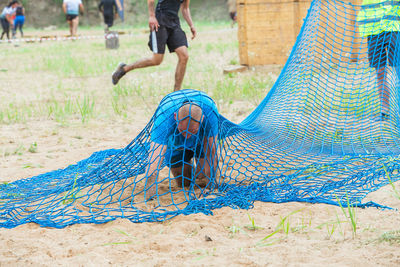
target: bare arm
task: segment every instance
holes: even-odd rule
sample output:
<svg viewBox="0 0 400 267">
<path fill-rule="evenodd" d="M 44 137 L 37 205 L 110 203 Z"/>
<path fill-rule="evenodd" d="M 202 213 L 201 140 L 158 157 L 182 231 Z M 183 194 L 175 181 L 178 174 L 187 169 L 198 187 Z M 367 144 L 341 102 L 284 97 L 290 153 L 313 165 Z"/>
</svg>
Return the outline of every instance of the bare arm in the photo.
<svg viewBox="0 0 400 267">
<path fill-rule="evenodd" d="M 154 0 L 147 0 L 148 5 L 149 19 L 149 26 L 151 31 L 155 31 L 154 30 L 158 31 L 159 25 L 158 21 L 157 20 L 155 15 L 155 11 Z"/>
<path fill-rule="evenodd" d="M 192 33 L 192 39 L 194 39 L 195 38 L 197 33 L 192 20 L 190 10 L 189 8 L 190 0 L 185 0 L 181 5 L 182 14 L 185 20 L 189 26 Z"/>
<path fill-rule="evenodd" d="M 80 4 L 79 7 L 81 14 L 85 13 L 84 12 L 84 8 L 83 4 Z"/>
<path fill-rule="evenodd" d="M 13 15 L 11 14 L 7 14 L 6 16 L 6 20 L 11 24 L 9 25 L 13 25 L 14 23 L 13 19 Z"/>
<path fill-rule="evenodd" d="M 114 18 L 116 19 L 118 16 L 118 11 L 119 11 L 116 1 L 114 0 L 113 6 L 114 12 Z"/>
<path fill-rule="evenodd" d="M 217 167 L 218 165 L 217 160 L 218 162 L 217 155 L 217 148 L 216 150 L 218 137 L 216 136 L 214 137 L 205 138 L 205 139 L 203 143 L 203 150 L 205 153 L 204 173 L 206 177 L 207 178 L 213 182 L 215 181 L 213 181 L 216 177 Z"/>
<path fill-rule="evenodd" d="M 103 12 L 103 7 L 104 3 L 103 0 L 102 0 L 98 6 L 99 11 L 102 12 Z"/>
<path fill-rule="evenodd" d="M 63 3 L 62 7 L 63 9 L 63 11 L 66 15 L 67 11 L 67 7 L 66 3 Z"/>
<path fill-rule="evenodd" d="M 152 142 L 150 146 L 150 150 L 148 166 L 145 173 L 146 177 L 145 188 L 145 200 L 149 200 L 150 199 L 156 194 L 157 190 L 157 181 L 160 170 L 160 166 L 162 165 L 164 159 L 164 155 L 166 151 L 166 146 Z"/>
</svg>

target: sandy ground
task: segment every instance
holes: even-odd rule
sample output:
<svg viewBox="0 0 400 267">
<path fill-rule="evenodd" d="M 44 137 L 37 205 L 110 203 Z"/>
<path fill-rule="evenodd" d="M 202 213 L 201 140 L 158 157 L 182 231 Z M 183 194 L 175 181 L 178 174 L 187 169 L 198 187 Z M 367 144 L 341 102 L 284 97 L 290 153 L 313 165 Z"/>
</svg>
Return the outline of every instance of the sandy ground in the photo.
<svg viewBox="0 0 400 267">
<path fill-rule="evenodd" d="M 82 265 L 114 265 L 119 266 L 132 265 L 155 266 L 189 265 L 202 266 L 232 265 L 263 266 L 267 265 L 282 266 L 311 266 L 315 265 L 342 266 L 395 266 L 400 264 L 400 243 L 399 212 L 395 210 L 382 211 L 374 208 L 356 209 L 357 229 L 354 237 L 349 220 L 344 216 L 340 208 L 327 205 L 314 205 L 303 203 L 274 204 L 270 203 L 256 203 L 252 210 L 237 210 L 226 208 L 215 211 L 213 216 L 198 214 L 177 217 L 163 223 L 146 223 L 136 224 L 126 220 L 118 220 L 100 225 L 75 225 L 61 229 L 42 228 L 35 224 L 23 225 L 13 229 L 0 229 L 0 262 L 2 266 L 18 266 L 25 265 L 44 266 L 65 265 L 73 266 Z M 27 153 L 22 156 L 15 155 L 1 158 L 0 170 L 2 180 L 6 177 L 10 180 L 27 177 L 66 166 L 80 159 L 86 158 L 93 152 L 104 149 L 122 147 L 130 141 L 130 137 L 137 135 L 145 121 L 138 115 L 138 124 L 133 127 L 117 123 L 109 126 L 90 124 L 85 127 L 59 127 L 57 133 L 43 129 L 58 129 L 50 123 L 2 126 L 1 136 L 2 146 L 22 141 L 25 145 L 35 141 L 39 144 L 38 153 Z M 393 194 L 392 187 L 385 187 L 367 197 L 379 203 L 400 209 L 400 201 Z M 285 228 L 265 240 L 262 240 L 275 231 L 284 217 L 290 215 L 284 222 Z"/>
<path fill-rule="evenodd" d="M 350 221 L 339 207 L 319 204 L 295 203 L 278 204 L 257 202 L 251 210 L 237 210 L 226 208 L 214 211 L 213 217 L 200 214 L 176 217 L 163 223 L 144 223 L 136 224 L 122 219 L 99 225 L 88 224 L 71 226 L 63 229 L 42 228 L 35 224 L 27 224 L 11 229 L 0 229 L 0 266 L 146 266 L 268 266 L 400 266 L 400 236 L 399 215 L 400 201 L 394 194 L 392 187 L 387 186 L 369 195 L 366 200 L 371 200 L 395 208 L 394 210 L 362 209 L 355 209 L 356 221 L 356 231 L 352 230 Z M 50 120 L 27 122 L 22 124 L 0 125 L 0 146 L 3 153 L 0 157 L 0 180 L 4 182 L 29 177 L 56 169 L 65 167 L 89 156 L 96 151 L 112 148 L 124 147 L 137 135 L 150 118 L 145 112 L 138 111 L 132 119 L 135 123 L 127 123 L 123 121 L 92 121 L 83 126 L 79 122 L 63 126 Z M 242 103 L 223 115 L 235 121 L 241 121 L 248 113 L 248 104 Z M 33 142 L 37 143 L 37 153 L 25 152 Z M 4 151 L 17 151 L 8 156 L 4 155 Z M 19 154 L 17 148 L 22 146 L 24 153 Z M 400 191 L 400 183 L 395 183 L 396 188 Z"/>
</svg>

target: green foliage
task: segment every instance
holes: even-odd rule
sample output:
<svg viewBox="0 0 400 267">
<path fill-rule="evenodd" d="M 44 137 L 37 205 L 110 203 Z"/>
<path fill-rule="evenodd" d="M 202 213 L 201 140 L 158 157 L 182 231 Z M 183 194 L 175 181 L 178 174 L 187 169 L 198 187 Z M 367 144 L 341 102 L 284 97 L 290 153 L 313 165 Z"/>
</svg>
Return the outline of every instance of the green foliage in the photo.
<svg viewBox="0 0 400 267">
<path fill-rule="evenodd" d="M 237 225 L 233 222 L 232 223 L 230 226 L 226 227 L 229 233 L 231 238 L 233 238 L 236 234 L 241 233 L 246 234 L 246 232 L 242 229 L 243 228 Z"/>
<path fill-rule="evenodd" d="M 30 153 L 37 153 L 37 148 L 38 150 L 37 145 L 37 143 L 35 142 L 31 144 L 28 150 Z"/>
<path fill-rule="evenodd" d="M 78 198 L 79 188 L 76 187 L 77 180 L 79 176 L 79 173 L 76 173 L 74 181 L 73 186 L 70 190 L 66 192 L 62 200 L 61 201 L 62 204 L 65 205 L 72 203 Z"/>
<path fill-rule="evenodd" d="M 196 261 L 198 261 L 210 256 L 216 256 L 216 248 L 214 248 L 210 250 L 206 249 L 202 250 L 204 249 L 193 250 L 195 251 L 191 252 L 192 255 L 197 256 L 193 259 Z"/>
<path fill-rule="evenodd" d="M 274 244 L 286 238 L 289 234 L 291 232 L 295 229 L 298 229 L 294 227 L 291 227 L 291 224 L 290 217 L 295 214 L 302 211 L 304 209 L 298 209 L 300 210 L 296 210 L 281 218 L 279 222 L 274 231 L 266 236 L 257 243 L 258 246 L 269 246 Z M 279 233 L 284 233 L 286 237 L 271 238 L 274 236 Z"/>
<path fill-rule="evenodd" d="M 120 245 L 122 245 L 133 244 L 135 240 L 135 243 L 139 243 L 140 242 L 136 242 L 137 238 L 132 236 L 132 235 L 122 230 L 118 229 L 113 229 L 115 232 L 122 235 L 126 238 L 128 238 L 128 240 L 126 241 L 113 242 L 102 244 L 102 246 Z"/>
<path fill-rule="evenodd" d="M 396 230 L 394 231 L 389 231 L 382 234 L 376 241 L 381 242 L 387 242 L 391 244 L 400 244 L 400 230 Z"/>
<path fill-rule="evenodd" d="M 82 123 L 87 122 L 88 119 L 92 116 L 93 116 L 95 103 L 94 99 L 88 96 L 89 95 L 84 95 L 84 97 L 82 101 L 77 100 L 77 106 L 79 110 L 81 117 L 81 119 Z"/>
<path fill-rule="evenodd" d="M 248 219 L 250 220 L 251 224 L 249 225 L 245 225 L 245 228 L 252 231 L 264 229 L 263 227 L 258 226 L 255 224 L 255 220 L 253 216 L 252 218 L 248 213 Z"/>
<path fill-rule="evenodd" d="M 357 234 L 357 222 L 356 211 L 355 206 L 351 203 L 350 202 L 347 192 L 346 193 L 346 201 L 347 209 L 344 208 L 340 200 L 336 197 L 337 199 L 337 201 L 340 207 L 342 212 L 346 218 L 351 227 L 352 231 L 353 238 L 355 238 Z"/>
<path fill-rule="evenodd" d="M 390 175 L 387 170 L 387 169 L 385 165 L 383 165 L 383 169 L 389 182 L 391 186 L 395 197 L 400 200 L 400 194 L 393 183 Z"/>
<path fill-rule="evenodd" d="M 63 0 L 36 0 L 34 1 L 22 0 L 27 12 L 27 25 L 30 25 L 34 27 L 45 27 L 51 25 L 66 27 L 66 23 L 62 9 Z M 229 21 L 229 17 L 225 0 L 191 0 L 190 6 L 192 17 L 194 21 L 206 21 L 210 22 L 221 21 Z M 147 26 L 148 18 L 147 1 L 141 0 L 125 0 L 125 21 L 123 24 L 118 18 L 115 22 L 117 27 L 124 27 L 124 25 L 138 25 Z M 83 4 L 85 7 L 85 11 L 83 15 L 81 15 L 80 25 L 101 25 L 101 20 L 99 19 L 98 6 L 99 0 L 95 1 L 89 0 L 83 0 Z M 51 12 L 52 16 L 48 16 L 49 12 Z"/>
</svg>

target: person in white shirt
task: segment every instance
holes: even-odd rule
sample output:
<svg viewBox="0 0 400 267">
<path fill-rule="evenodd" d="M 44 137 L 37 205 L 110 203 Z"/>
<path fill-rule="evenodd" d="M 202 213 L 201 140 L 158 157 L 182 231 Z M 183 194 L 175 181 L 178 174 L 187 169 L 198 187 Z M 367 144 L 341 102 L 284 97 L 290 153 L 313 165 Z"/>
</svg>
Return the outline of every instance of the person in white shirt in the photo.
<svg viewBox="0 0 400 267">
<path fill-rule="evenodd" d="M 84 11 L 84 7 L 81 0 L 63 0 L 63 10 L 66 15 L 66 19 L 69 25 L 70 31 L 70 35 L 72 36 L 76 36 L 77 30 L 79 23 L 79 12 L 83 13 Z"/>
<path fill-rule="evenodd" d="M 10 31 L 10 25 L 13 26 L 13 16 L 16 10 L 17 4 L 18 6 L 18 1 L 11 1 L 3 10 L 0 15 L 0 22 L 3 30 L 1 35 L 0 39 L 3 39 L 3 36 L 6 35 L 8 40 L 10 39 L 9 33 Z"/>
</svg>

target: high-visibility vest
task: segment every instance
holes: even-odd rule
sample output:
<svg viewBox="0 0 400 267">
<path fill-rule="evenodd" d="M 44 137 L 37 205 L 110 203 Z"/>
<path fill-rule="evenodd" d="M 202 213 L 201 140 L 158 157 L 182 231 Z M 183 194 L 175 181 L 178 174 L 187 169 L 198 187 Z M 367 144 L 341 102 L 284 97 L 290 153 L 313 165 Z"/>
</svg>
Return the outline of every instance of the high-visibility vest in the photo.
<svg viewBox="0 0 400 267">
<path fill-rule="evenodd" d="M 361 9 L 358 14 L 357 19 L 359 31 L 361 36 L 365 36 L 376 35 L 382 32 L 400 31 L 400 0 L 363 0 L 363 4 Z"/>
</svg>

